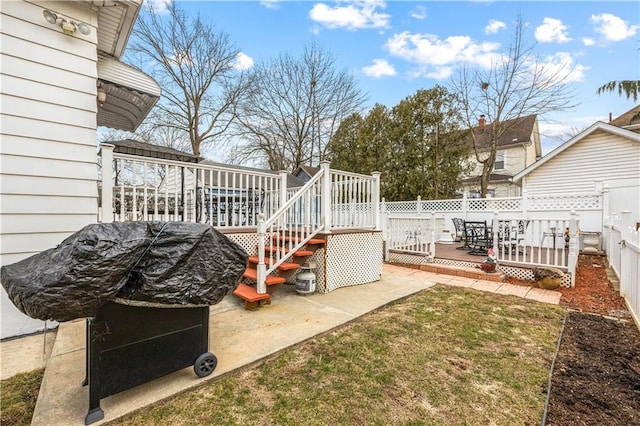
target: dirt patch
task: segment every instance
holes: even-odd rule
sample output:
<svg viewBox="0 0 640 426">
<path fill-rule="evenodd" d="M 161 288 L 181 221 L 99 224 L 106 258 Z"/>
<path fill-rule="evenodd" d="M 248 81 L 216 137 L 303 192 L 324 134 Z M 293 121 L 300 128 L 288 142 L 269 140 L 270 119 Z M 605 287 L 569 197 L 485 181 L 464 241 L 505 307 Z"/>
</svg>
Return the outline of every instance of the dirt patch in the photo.
<svg viewBox="0 0 640 426">
<path fill-rule="evenodd" d="M 640 333 L 627 309 L 623 299 L 617 294 L 607 276 L 606 258 L 599 256 L 579 255 L 575 288 L 558 288 L 562 295 L 560 304 L 570 309 L 567 315 L 565 327 L 552 378 L 546 425 L 615 425 L 640 424 Z M 510 283 L 535 287 L 537 283 L 509 279 Z"/>
</svg>

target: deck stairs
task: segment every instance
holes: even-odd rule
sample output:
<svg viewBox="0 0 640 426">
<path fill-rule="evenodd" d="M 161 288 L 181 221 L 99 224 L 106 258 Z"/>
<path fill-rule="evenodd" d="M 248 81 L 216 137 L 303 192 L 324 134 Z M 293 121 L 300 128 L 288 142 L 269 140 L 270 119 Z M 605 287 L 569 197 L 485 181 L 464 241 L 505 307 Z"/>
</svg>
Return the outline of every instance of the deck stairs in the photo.
<svg viewBox="0 0 640 426">
<path fill-rule="evenodd" d="M 283 261 L 272 274 L 267 275 L 265 283 L 267 287 L 267 292 L 263 294 L 258 293 L 256 286 L 258 272 L 257 267 L 259 260 L 258 255 L 249 257 L 247 266 L 240 283 L 233 294 L 243 300 L 245 309 L 252 310 L 262 305 L 270 305 L 271 297 L 278 285 L 287 283 L 289 279 L 297 273 L 299 268 L 320 248 L 324 246 L 325 239 L 314 236 L 307 241 L 302 248 L 292 251 L 287 250 L 286 246 L 293 246 L 297 245 L 296 237 L 289 236 L 285 233 L 274 234 L 272 244 L 265 247 L 265 264 L 270 265 L 276 260 L 279 249 Z"/>
</svg>

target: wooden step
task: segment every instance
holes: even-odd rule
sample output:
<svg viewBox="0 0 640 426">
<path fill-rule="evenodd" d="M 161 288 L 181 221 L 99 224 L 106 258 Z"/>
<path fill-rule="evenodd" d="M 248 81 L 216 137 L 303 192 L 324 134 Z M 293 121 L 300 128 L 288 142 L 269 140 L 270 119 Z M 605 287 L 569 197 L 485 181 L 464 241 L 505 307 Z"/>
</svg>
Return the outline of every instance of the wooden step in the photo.
<svg viewBox="0 0 640 426">
<path fill-rule="evenodd" d="M 267 275 L 266 278 L 265 283 L 267 286 L 281 284 L 286 282 L 286 278 L 272 275 Z M 257 281 L 257 270 L 252 268 L 247 268 L 244 273 L 243 277 L 253 281 Z"/>
<path fill-rule="evenodd" d="M 286 271 L 298 269 L 300 266 L 299 264 L 290 262 L 284 262 L 278 266 L 278 270 L 282 271 Z M 259 261 L 259 260 L 258 256 L 250 256 L 249 259 L 249 263 L 255 264 L 257 265 Z M 267 258 L 265 258 L 265 263 L 266 265 L 270 265 L 270 260 Z"/>
<path fill-rule="evenodd" d="M 313 255 L 314 251 L 306 250 L 298 250 L 292 255 L 295 257 L 307 257 Z M 273 246 L 267 246 L 266 248 L 265 246 L 265 251 L 270 252 L 274 252 L 278 251 L 278 248 Z M 285 253 L 288 253 L 288 250 L 285 250 Z"/>
<path fill-rule="evenodd" d="M 256 289 L 241 282 L 235 290 L 234 290 L 233 294 L 243 300 L 245 309 L 250 310 L 255 309 L 260 306 L 261 303 L 270 304 L 270 294 L 261 294 L 257 293 Z"/>
<path fill-rule="evenodd" d="M 311 238 L 310 240 L 306 242 L 306 244 L 311 245 L 324 245 L 326 240 L 322 239 Z M 274 234 L 273 239 L 279 239 L 279 240 L 288 242 L 292 240 L 296 241 L 297 239 L 290 237 L 282 235 L 275 235 Z"/>
</svg>

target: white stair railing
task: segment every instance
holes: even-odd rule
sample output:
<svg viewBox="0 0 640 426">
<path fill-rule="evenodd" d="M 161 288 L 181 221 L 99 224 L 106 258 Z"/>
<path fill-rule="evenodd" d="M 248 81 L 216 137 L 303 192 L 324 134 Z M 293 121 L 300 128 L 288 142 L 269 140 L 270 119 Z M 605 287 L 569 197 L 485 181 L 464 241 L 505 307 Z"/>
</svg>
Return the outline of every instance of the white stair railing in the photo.
<svg viewBox="0 0 640 426">
<path fill-rule="evenodd" d="M 257 291 L 260 295 L 266 293 L 266 277 L 273 272 L 283 263 L 289 259 L 320 231 L 328 229 L 327 225 L 331 220 L 322 209 L 321 199 L 325 182 L 324 176 L 330 172 L 328 163 L 321 163 L 321 171 L 314 176 L 274 214 L 267 219 L 262 215 L 258 215 L 258 242 Z"/>
</svg>

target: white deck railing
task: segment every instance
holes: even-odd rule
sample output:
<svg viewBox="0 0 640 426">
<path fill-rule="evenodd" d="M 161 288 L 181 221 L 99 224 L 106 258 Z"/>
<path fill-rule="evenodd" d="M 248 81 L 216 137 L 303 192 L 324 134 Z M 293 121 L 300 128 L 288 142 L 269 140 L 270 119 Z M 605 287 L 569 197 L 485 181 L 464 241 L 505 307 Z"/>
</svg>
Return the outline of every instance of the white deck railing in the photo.
<svg viewBox="0 0 640 426">
<path fill-rule="evenodd" d="M 208 223 L 213 226 L 222 227 L 256 226 L 258 213 L 269 215 L 277 210 L 281 204 L 281 189 L 286 179 L 286 175 L 270 172 L 249 171 L 228 167 L 182 162 L 117 153 L 113 153 L 113 145 L 103 144 L 101 150 L 103 165 L 112 163 L 112 167 L 102 167 L 102 213 L 104 222 L 117 221 L 178 221 Z"/>
<path fill-rule="evenodd" d="M 389 261 L 389 251 L 399 251 L 412 254 L 423 254 L 430 258 L 435 257 L 435 243 L 436 239 L 435 230 L 435 217 L 432 213 L 421 216 L 409 218 L 405 217 L 395 217 L 392 215 L 387 216 L 386 226 L 384 230 L 385 248 L 385 259 Z"/>
<path fill-rule="evenodd" d="M 508 219 L 500 213 L 494 212 L 493 219 L 485 222 L 488 235 L 482 241 L 477 243 L 486 249 L 492 247 L 499 263 L 509 263 L 531 267 L 542 266 L 551 266 L 568 271 L 571 275 L 571 285 L 575 285 L 575 272 L 579 243 L 578 238 L 579 221 L 576 213 L 572 212 L 567 220 L 557 218 L 549 219 Z M 433 259 L 437 254 L 435 243 L 440 237 L 442 230 L 438 230 L 435 212 L 428 212 L 418 215 L 401 215 L 385 214 L 383 235 L 385 239 L 387 260 L 389 250 L 401 251 L 406 253 L 421 254 Z M 463 238 L 469 237 L 462 233 Z M 450 233 L 453 238 L 456 233 Z"/>
</svg>

